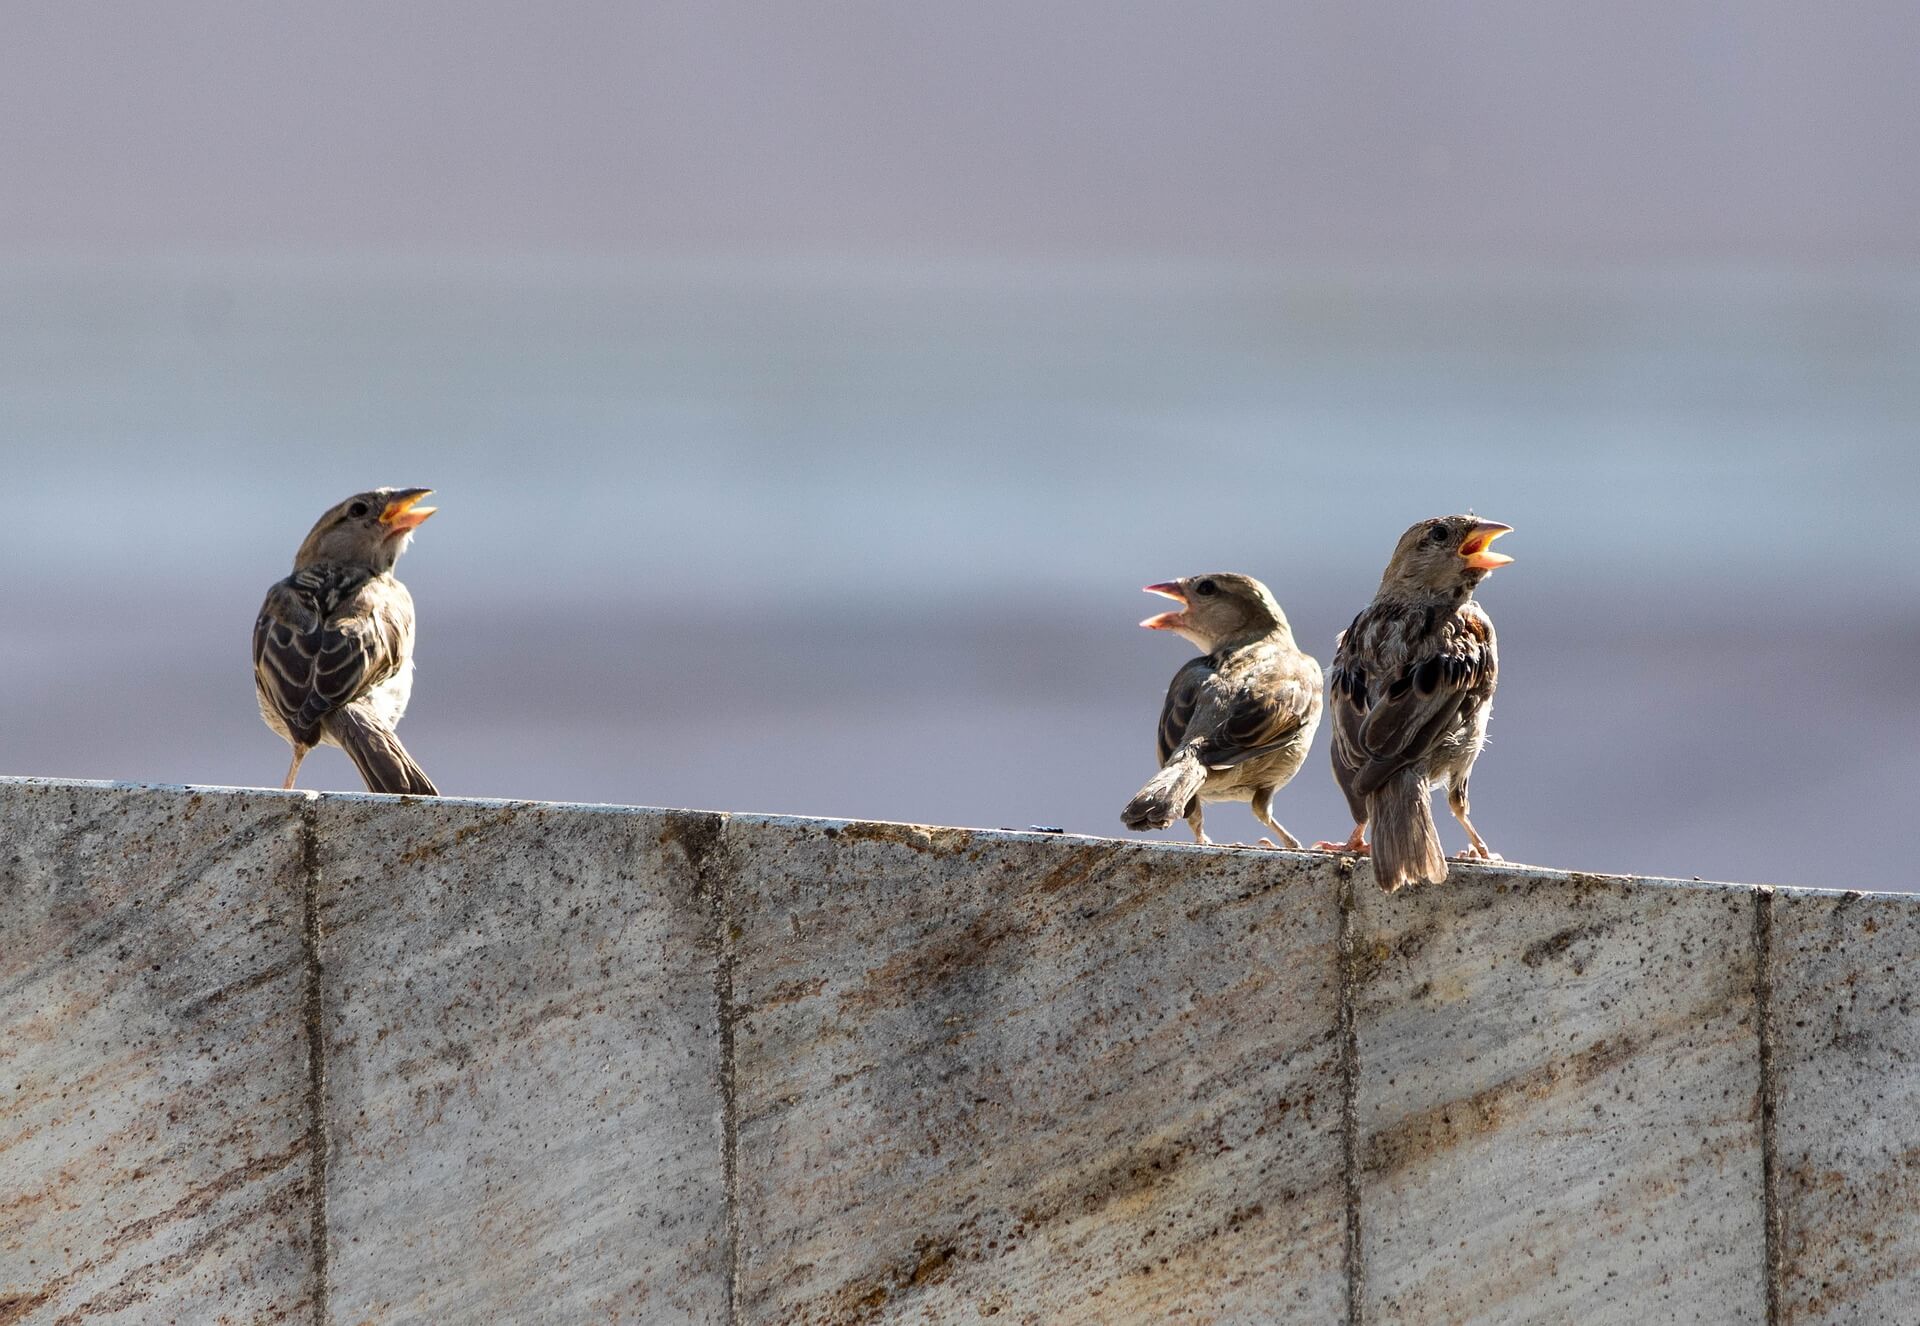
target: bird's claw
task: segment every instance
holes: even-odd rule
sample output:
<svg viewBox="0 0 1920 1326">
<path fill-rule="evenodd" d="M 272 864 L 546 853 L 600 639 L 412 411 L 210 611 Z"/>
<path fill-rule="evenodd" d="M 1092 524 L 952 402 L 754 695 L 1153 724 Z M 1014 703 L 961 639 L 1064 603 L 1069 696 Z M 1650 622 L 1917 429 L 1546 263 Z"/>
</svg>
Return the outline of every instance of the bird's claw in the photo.
<svg viewBox="0 0 1920 1326">
<path fill-rule="evenodd" d="M 1483 851 L 1469 847 L 1453 855 L 1451 859 L 1459 861 L 1497 862 L 1505 861 L 1503 857 L 1499 854 L 1489 850 Z"/>
<path fill-rule="evenodd" d="M 1312 844 L 1312 850 L 1364 856 L 1370 855 L 1371 845 L 1367 843 L 1357 845 L 1347 842 L 1319 841 Z"/>
</svg>

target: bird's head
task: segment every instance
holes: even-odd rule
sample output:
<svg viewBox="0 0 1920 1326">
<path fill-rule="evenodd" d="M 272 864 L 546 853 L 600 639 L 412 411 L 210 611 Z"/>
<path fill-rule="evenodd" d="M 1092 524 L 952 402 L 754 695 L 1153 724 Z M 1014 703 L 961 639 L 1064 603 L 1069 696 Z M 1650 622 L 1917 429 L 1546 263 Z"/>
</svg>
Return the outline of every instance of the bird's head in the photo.
<svg viewBox="0 0 1920 1326">
<path fill-rule="evenodd" d="M 1510 531 L 1512 527 L 1469 514 L 1438 517 L 1417 523 L 1402 535 L 1381 581 L 1381 592 L 1416 598 L 1464 597 L 1493 570 L 1514 559 L 1490 550 L 1491 541 Z"/>
<path fill-rule="evenodd" d="M 1183 605 L 1180 611 L 1157 614 L 1139 623 L 1143 628 L 1176 632 L 1206 653 L 1237 639 L 1262 635 L 1288 627 L 1284 613 L 1266 586 L 1252 577 L 1230 573 L 1215 573 L 1144 586 L 1144 592 L 1161 595 Z"/>
<path fill-rule="evenodd" d="M 417 505 L 432 489 L 415 487 L 411 488 L 380 488 L 350 496 L 327 511 L 315 524 L 296 554 L 295 570 L 320 562 L 337 562 L 366 567 L 378 573 L 390 571 L 411 540 L 412 532 L 438 509 Z"/>
</svg>

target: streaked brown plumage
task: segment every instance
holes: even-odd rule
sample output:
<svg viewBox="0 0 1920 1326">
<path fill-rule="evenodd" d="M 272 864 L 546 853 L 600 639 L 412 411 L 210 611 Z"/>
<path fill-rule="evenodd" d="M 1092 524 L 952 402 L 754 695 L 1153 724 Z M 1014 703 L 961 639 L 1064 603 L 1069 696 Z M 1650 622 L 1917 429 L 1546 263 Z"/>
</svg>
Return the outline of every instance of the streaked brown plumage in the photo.
<svg viewBox="0 0 1920 1326">
<path fill-rule="evenodd" d="M 1208 843 L 1201 824 L 1203 801 L 1248 801 L 1254 815 L 1288 847 L 1301 846 L 1272 816 L 1271 799 L 1298 771 L 1305 759 L 1322 711 L 1322 679 L 1318 662 L 1297 648 L 1284 613 L 1265 586 L 1248 576 L 1224 574 L 1190 577 L 1145 588 L 1181 603 L 1184 611 L 1159 614 L 1140 623 L 1146 628 L 1175 631 L 1205 651 L 1175 673 L 1159 721 L 1157 748 L 1162 770 L 1123 808 L 1123 823 L 1135 830 L 1165 829 L 1177 818 L 1185 818 L 1198 843 Z"/>
<path fill-rule="evenodd" d="M 416 528 L 437 509 L 416 504 L 432 490 L 382 488 L 350 497 L 323 514 L 296 553 L 293 574 L 271 587 L 253 629 L 253 654 L 257 696 L 264 721 L 294 748 L 284 787 L 292 788 L 304 756 L 319 743 L 339 746 L 353 759 L 370 791 L 437 796 L 437 788 L 405 750 L 394 731 L 409 701 L 413 675 L 414 608 L 408 591 L 391 573 Z"/>
<path fill-rule="evenodd" d="M 1497 676 L 1496 638 L 1490 618 L 1470 595 L 1492 570 L 1513 560 L 1487 546 L 1511 527 L 1463 514 L 1422 521 L 1402 535 L 1372 602 L 1340 636 L 1328 682 L 1328 702 L 1333 715 L 1333 770 L 1357 823 L 1348 842 L 1315 844 L 1322 849 L 1372 853 L 1377 883 L 1390 891 L 1410 882 L 1440 882 L 1448 872 L 1429 802 L 1430 787 L 1441 785 L 1471 844 L 1462 859 L 1497 859 L 1469 820 L 1468 780 L 1484 743 Z M 1371 825 L 1371 848 L 1362 840 Z"/>
</svg>

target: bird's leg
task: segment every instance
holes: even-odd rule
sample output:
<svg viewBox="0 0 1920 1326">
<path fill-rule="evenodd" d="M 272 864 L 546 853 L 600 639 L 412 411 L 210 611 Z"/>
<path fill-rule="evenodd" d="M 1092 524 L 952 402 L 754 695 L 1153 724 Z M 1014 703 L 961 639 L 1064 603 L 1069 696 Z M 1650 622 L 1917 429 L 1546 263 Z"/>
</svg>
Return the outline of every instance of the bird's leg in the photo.
<svg viewBox="0 0 1920 1326">
<path fill-rule="evenodd" d="M 1492 852 L 1468 819 L 1469 803 L 1467 787 L 1463 784 L 1458 787 L 1449 789 L 1448 802 L 1450 809 L 1470 838 L 1471 847 L 1456 854 L 1454 859 L 1465 860 L 1498 861 L 1503 859 L 1499 854 Z"/>
<path fill-rule="evenodd" d="M 1191 803 L 1185 819 L 1193 834 L 1197 845 L 1212 845 L 1211 841 L 1205 834 L 1202 827 L 1203 814 L 1199 798 L 1195 797 Z"/>
<path fill-rule="evenodd" d="M 1344 842 L 1321 841 L 1314 844 L 1314 850 L 1363 855 L 1370 855 L 1370 845 L 1362 841 L 1366 827 L 1364 823 L 1357 823 L 1349 839 Z"/>
<path fill-rule="evenodd" d="M 1250 803 L 1254 816 L 1272 830 L 1283 846 L 1291 850 L 1299 850 L 1302 844 L 1272 817 L 1271 806 L 1274 789 L 1266 789 L 1263 793 L 1255 794 Z M 1262 838 L 1260 846 L 1275 847 L 1275 843 Z"/>
<path fill-rule="evenodd" d="M 306 748 L 294 745 L 292 760 L 283 785 L 283 790 L 290 790 L 294 789 L 298 770 L 307 752 Z"/>
</svg>

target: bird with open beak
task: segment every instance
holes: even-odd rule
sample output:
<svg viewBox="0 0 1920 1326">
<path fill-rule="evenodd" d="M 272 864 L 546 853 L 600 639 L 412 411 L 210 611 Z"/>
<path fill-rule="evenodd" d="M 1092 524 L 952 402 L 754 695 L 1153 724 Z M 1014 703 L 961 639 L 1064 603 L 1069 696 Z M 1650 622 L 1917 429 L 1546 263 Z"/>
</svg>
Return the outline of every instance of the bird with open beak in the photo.
<svg viewBox="0 0 1920 1326">
<path fill-rule="evenodd" d="M 1198 843 L 1207 844 L 1201 807 L 1207 801 L 1244 801 L 1285 847 L 1298 848 L 1301 843 L 1272 817 L 1273 794 L 1293 778 L 1305 760 L 1322 712 L 1322 678 L 1318 663 L 1298 648 L 1284 613 L 1264 583 L 1244 575 L 1217 573 L 1146 586 L 1145 591 L 1173 599 L 1182 608 L 1145 619 L 1143 628 L 1176 632 L 1204 652 L 1176 672 L 1163 703 L 1156 740 L 1161 769 L 1126 805 L 1121 818 L 1130 830 L 1159 830 L 1184 817 Z"/>
<path fill-rule="evenodd" d="M 1511 527 L 1468 514 L 1433 518 L 1414 525 L 1400 538 L 1373 600 L 1338 639 L 1326 697 L 1333 718 L 1333 772 L 1357 823 L 1349 840 L 1316 848 L 1371 854 L 1377 883 L 1389 892 L 1411 882 L 1440 883 L 1448 872 L 1429 801 L 1431 787 L 1441 786 L 1471 845 L 1459 859 L 1498 860 L 1469 820 L 1469 777 L 1484 745 L 1497 676 L 1496 639 L 1491 619 L 1471 594 L 1493 570 L 1512 561 L 1489 546 Z"/>
<path fill-rule="evenodd" d="M 253 655 L 257 697 L 264 722 L 292 746 L 292 761 L 282 787 L 293 788 L 302 759 L 318 744 L 337 745 L 352 759 L 371 792 L 437 795 L 437 788 L 402 745 L 394 731 L 408 704 L 413 681 L 414 607 L 409 592 L 392 571 L 417 529 L 437 508 L 418 505 L 430 488 L 381 488 L 351 496 L 323 514 L 297 550 L 293 573 L 270 588 L 253 630 Z"/>
</svg>

